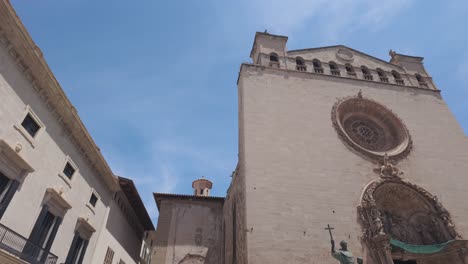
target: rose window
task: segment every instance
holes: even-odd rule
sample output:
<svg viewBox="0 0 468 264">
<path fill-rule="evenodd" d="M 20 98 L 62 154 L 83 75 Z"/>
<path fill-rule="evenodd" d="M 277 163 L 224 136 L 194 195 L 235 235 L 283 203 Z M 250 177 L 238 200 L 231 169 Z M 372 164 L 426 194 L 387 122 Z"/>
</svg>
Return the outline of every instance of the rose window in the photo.
<svg viewBox="0 0 468 264">
<path fill-rule="evenodd" d="M 348 98 L 348 99 L 340 101 L 333 107 L 332 118 L 336 129 L 345 142 L 355 149 L 374 158 L 383 156 L 386 152 L 390 156 L 397 157 L 401 157 L 408 153 L 411 145 L 410 137 L 406 128 L 399 118 L 389 110 L 383 106 L 373 101 L 362 98 Z"/>
</svg>

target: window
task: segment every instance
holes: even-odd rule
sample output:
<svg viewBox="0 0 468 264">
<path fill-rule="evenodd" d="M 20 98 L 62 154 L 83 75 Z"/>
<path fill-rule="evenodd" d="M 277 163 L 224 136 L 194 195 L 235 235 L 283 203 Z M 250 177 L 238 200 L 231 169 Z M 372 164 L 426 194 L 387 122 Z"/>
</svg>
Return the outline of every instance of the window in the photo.
<svg viewBox="0 0 468 264">
<path fill-rule="evenodd" d="M 94 192 L 91 194 L 91 196 L 89 202 L 89 204 L 93 206 L 94 207 L 95 207 L 97 202 L 98 198 Z"/>
<path fill-rule="evenodd" d="M 62 218 L 51 213 L 48 206 L 44 205 L 38 217 L 31 233 L 28 240 L 31 243 L 27 243 L 23 250 L 23 254 L 29 258 L 33 258 L 35 261 L 39 261 L 40 263 L 44 263 L 50 249 L 54 240 L 59 227 L 62 221 Z M 37 246 L 44 248 L 45 252 L 41 250 L 37 250 Z"/>
<path fill-rule="evenodd" d="M 42 133 L 43 130 L 45 130 L 45 127 L 38 117 L 32 110 L 29 105 L 25 107 L 23 114 L 16 124 L 14 124 L 14 128 L 20 132 L 25 139 L 30 143 L 33 148 L 35 147 L 35 143 Z"/>
<path fill-rule="evenodd" d="M 376 70 L 381 82 L 385 82 L 388 83 L 389 81 L 385 73 L 382 69 L 378 68 Z"/>
<path fill-rule="evenodd" d="M 392 72 L 392 76 L 394 77 L 395 81 L 395 83 L 402 85 L 404 85 L 404 80 L 402 79 L 400 74 L 394 70 Z"/>
<path fill-rule="evenodd" d="M 279 62 L 278 55 L 275 53 L 271 53 L 270 56 L 270 61 L 269 65 L 270 67 L 274 67 L 279 68 Z"/>
<path fill-rule="evenodd" d="M 202 188 L 200 191 L 201 196 L 202 194 L 203 196 L 204 191 Z"/>
<path fill-rule="evenodd" d="M 311 62 L 313 62 L 314 72 L 317 73 L 323 73 L 323 69 L 321 65 L 321 62 L 317 59 L 315 59 Z"/>
<path fill-rule="evenodd" d="M 110 247 L 108 247 L 105 257 L 103 264 L 112 264 L 113 260 L 114 252 Z"/>
<path fill-rule="evenodd" d="M 306 68 L 305 63 L 303 59 L 304 58 L 298 57 L 296 57 L 296 69 L 299 71 L 306 71 Z"/>
<path fill-rule="evenodd" d="M 426 88 L 428 87 L 426 82 L 424 81 L 423 77 L 419 74 L 415 74 L 415 76 L 418 82 L 421 87 L 426 87 Z"/>
<path fill-rule="evenodd" d="M 270 56 L 270 62 L 278 62 L 278 55 L 274 53 L 271 53 Z"/>
<path fill-rule="evenodd" d="M 0 172 L 0 219 L 1 219 L 14 195 L 19 185 L 19 182 L 14 180 L 10 179 Z"/>
<path fill-rule="evenodd" d="M 363 74 L 364 78 L 364 79 L 369 80 L 373 80 L 373 77 L 369 70 L 366 66 L 361 66 L 361 70 Z"/>
<path fill-rule="evenodd" d="M 67 162 L 63 171 L 64 175 L 68 177 L 67 178 L 71 179 L 76 170 L 75 169 L 70 163 L 71 162 Z"/>
<path fill-rule="evenodd" d="M 356 74 L 352 65 L 348 63 L 349 64 L 345 64 L 345 68 L 348 75 L 355 76 L 356 76 Z"/>
<path fill-rule="evenodd" d="M 89 241 L 81 237 L 78 232 L 75 232 L 75 234 L 66 259 L 65 264 L 82 264 L 86 249 Z"/>
<path fill-rule="evenodd" d="M 22 122 L 21 125 L 28 133 L 30 136 L 34 138 L 41 127 L 36 120 L 32 117 L 30 113 L 28 113 Z"/>
<path fill-rule="evenodd" d="M 330 61 L 329 64 L 330 70 L 332 75 L 339 76 L 341 75 L 338 67 L 336 63 L 332 61 Z"/>
<path fill-rule="evenodd" d="M 79 170 L 69 156 L 66 156 L 63 163 L 62 164 L 62 169 L 63 170 L 59 171 L 58 176 L 67 184 L 69 188 L 72 188 L 71 181 L 77 174 Z"/>
</svg>

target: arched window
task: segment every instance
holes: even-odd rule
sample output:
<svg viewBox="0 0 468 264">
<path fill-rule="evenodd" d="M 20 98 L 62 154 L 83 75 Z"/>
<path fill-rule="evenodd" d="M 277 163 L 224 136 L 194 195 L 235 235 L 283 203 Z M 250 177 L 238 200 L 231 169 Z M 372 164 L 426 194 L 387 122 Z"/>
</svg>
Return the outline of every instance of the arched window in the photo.
<svg viewBox="0 0 468 264">
<path fill-rule="evenodd" d="M 314 59 L 313 61 L 313 65 L 315 73 L 323 73 L 323 69 L 321 63 L 318 59 Z"/>
<path fill-rule="evenodd" d="M 423 78 L 420 74 L 415 74 L 415 76 L 418 82 L 421 87 L 426 87 L 426 88 L 428 87 L 427 84 Z"/>
<path fill-rule="evenodd" d="M 392 73 L 393 78 L 395 79 L 395 83 L 402 85 L 404 85 L 404 81 L 401 77 L 401 76 L 397 71 L 393 70 Z"/>
<path fill-rule="evenodd" d="M 386 75 L 385 70 L 384 72 L 381 68 L 377 68 L 376 70 L 380 79 L 381 82 L 385 82 L 388 83 L 389 81 Z"/>
<path fill-rule="evenodd" d="M 275 53 L 270 53 L 270 60 L 269 65 L 270 67 L 274 67 L 279 68 L 279 62 L 278 55 Z"/>
<path fill-rule="evenodd" d="M 351 64 L 347 63 L 346 65 L 345 63 L 345 68 L 348 75 L 355 76 L 356 76 L 356 74 L 354 68 Z"/>
<path fill-rule="evenodd" d="M 299 71 L 306 71 L 306 66 L 303 58 L 299 57 L 296 57 L 296 69 Z"/>
<path fill-rule="evenodd" d="M 361 70 L 363 74 L 364 78 L 364 79 L 369 80 L 373 80 L 373 77 L 369 70 L 366 66 L 361 66 Z"/>
<path fill-rule="evenodd" d="M 332 61 L 330 61 L 329 64 L 330 70 L 332 75 L 339 76 L 340 76 L 340 71 L 336 63 Z"/>
<path fill-rule="evenodd" d="M 270 62 L 278 62 L 278 55 L 275 53 L 271 53 L 270 56 Z"/>
</svg>

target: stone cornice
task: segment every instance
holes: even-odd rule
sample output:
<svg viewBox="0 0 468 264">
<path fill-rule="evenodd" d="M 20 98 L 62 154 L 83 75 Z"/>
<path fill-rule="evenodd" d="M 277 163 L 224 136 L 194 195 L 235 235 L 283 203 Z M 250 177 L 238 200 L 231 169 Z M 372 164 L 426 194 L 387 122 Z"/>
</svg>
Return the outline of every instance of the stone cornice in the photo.
<svg viewBox="0 0 468 264">
<path fill-rule="evenodd" d="M 39 95 L 43 99 L 44 103 L 51 112 L 75 146 L 108 187 L 113 192 L 119 189 L 118 183 L 111 170 L 94 141 L 81 120 L 75 108 L 69 100 L 44 59 L 41 51 L 36 45 L 15 12 L 8 0 L 0 0 L 0 43 L 8 52 L 13 60 L 29 82 Z"/>
<path fill-rule="evenodd" d="M 4 139 L 0 139 L 0 154 L 1 152 L 6 159 L 7 159 L 9 164 L 13 165 L 23 171 L 28 173 L 33 172 L 34 172 L 34 168 L 18 153 L 21 151 L 21 146 L 19 145 L 16 146 L 16 149 L 13 149 Z"/>
<path fill-rule="evenodd" d="M 242 63 L 240 69 L 237 81 L 237 84 L 239 84 L 239 80 L 243 72 L 247 70 L 247 68 L 253 69 L 256 71 L 260 70 L 263 71 L 267 71 L 271 73 L 280 75 L 289 74 L 293 76 L 301 77 L 311 79 L 318 79 L 336 81 L 347 81 L 360 83 L 369 86 L 377 88 L 381 88 L 383 87 L 392 89 L 405 90 L 407 89 L 420 92 L 424 92 L 435 95 L 440 98 L 440 90 L 436 89 L 430 89 L 407 85 L 402 85 L 390 83 L 386 83 L 368 80 L 362 79 L 352 78 L 344 76 L 338 76 L 323 74 L 312 72 L 306 72 L 294 70 L 279 68 L 268 67 L 266 66 L 249 63 Z"/>
</svg>

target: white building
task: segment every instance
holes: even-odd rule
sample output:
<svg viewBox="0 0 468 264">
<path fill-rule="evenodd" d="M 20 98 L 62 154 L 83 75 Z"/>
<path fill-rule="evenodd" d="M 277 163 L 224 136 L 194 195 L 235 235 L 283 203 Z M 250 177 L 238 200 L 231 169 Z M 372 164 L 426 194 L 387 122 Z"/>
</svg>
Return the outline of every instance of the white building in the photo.
<svg viewBox="0 0 468 264">
<path fill-rule="evenodd" d="M 68 99 L 46 63 L 40 50 L 35 44 L 7 0 L 0 0 L 0 249 L 0 263 L 25 263 L 21 260 L 33 263 L 125 263 L 138 263 L 144 231 L 154 229 L 132 181 L 115 176 L 81 121 L 76 110 Z"/>
</svg>

